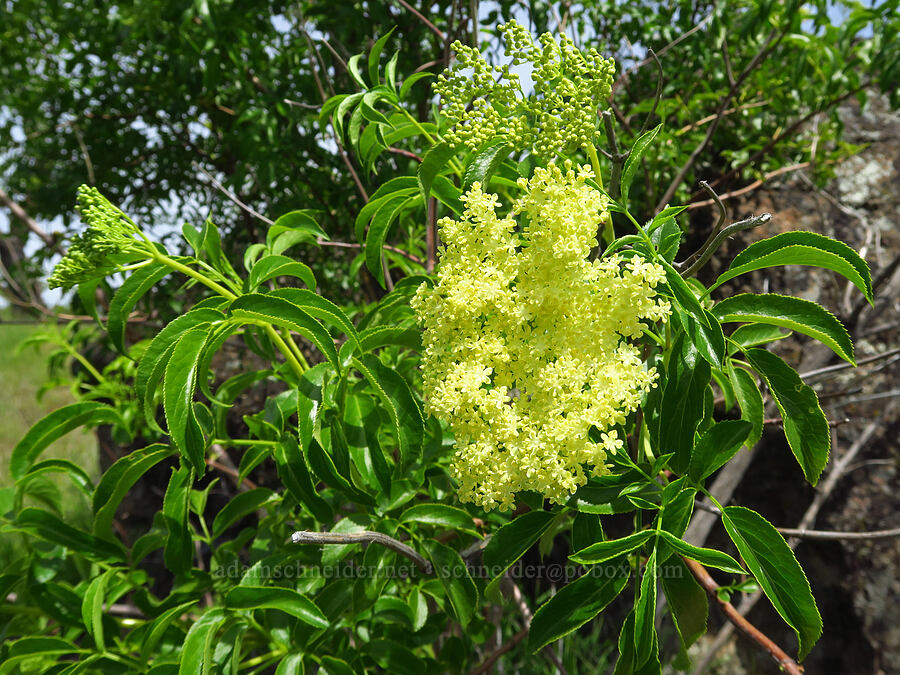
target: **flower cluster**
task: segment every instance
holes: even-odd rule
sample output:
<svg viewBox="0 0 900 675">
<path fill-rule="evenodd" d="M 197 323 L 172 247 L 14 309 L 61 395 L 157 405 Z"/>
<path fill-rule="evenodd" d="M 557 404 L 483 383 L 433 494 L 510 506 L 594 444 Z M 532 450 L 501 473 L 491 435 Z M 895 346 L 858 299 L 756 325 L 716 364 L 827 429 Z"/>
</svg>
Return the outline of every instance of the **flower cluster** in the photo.
<svg viewBox="0 0 900 675">
<path fill-rule="evenodd" d="M 112 204 L 97 189 L 83 185 L 78 188 L 76 207 L 87 226 L 85 231 L 73 237 L 66 254 L 57 265 L 49 279 L 49 288 L 69 288 L 80 283 L 103 276 L 115 270 L 120 261 L 112 260 L 117 256 L 130 253 L 144 246 L 144 242 L 134 239 L 140 232 L 133 221 L 123 212 Z"/>
<path fill-rule="evenodd" d="M 655 382 L 656 372 L 643 364 L 638 349 L 626 340 L 643 334 L 642 320 L 665 321 L 671 308 L 656 296 L 653 287 L 665 277 L 661 267 L 636 257 L 589 260 L 599 226 L 607 216 L 608 199 L 585 183 L 592 175 L 587 166 L 575 170 L 568 161 L 564 171 L 554 165 L 536 169 L 531 181 L 519 180 L 524 193 L 506 217 L 497 217 L 497 195 L 485 194 L 476 182 L 463 197 L 465 208 L 462 220 L 443 219 L 439 224 L 443 243 L 438 282 L 432 289 L 422 285 L 412 303 L 424 328 L 423 375 L 428 411 L 449 422 L 458 444 L 452 470 L 460 484 L 461 498 L 487 508 L 511 508 L 516 491 L 534 490 L 559 503 L 586 481 L 583 465 L 593 466 L 596 473 L 605 473 L 604 459 L 623 444 L 612 426 L 621 424 Z M 599 443 L 589 439 L 591 426 L 603 432 Z"/>
<path fill-rule="evenodd" d="M 490 66 L 476 49 L 455 42 L 456 62 L 452 68 L 439 76 L 434 87 L 444 106 L 443 113 L 452 127 L 445 137 L 451 144 L 463 144 L 474 151 L 496 136 L 504 136 L 507 142 L 519 148 L 533 148 L 536 153 L 547 157 L 586 145 L 593 140 L 598 107 L 610 94 L 614 69 L 613 59 L 604 59 L 593 47 L 584 54 L 577 49 L 571 39 L 564 35 L 558 41 L 549 33 L 542 34 L 536 46 L 528 30 L 514 21 L 500 27 L 506 46 L 505 53 L 513 66 L 531 64 L 534 93 L 525 98 L 517 73 L 510 72 L 510 65 Z"/>
</svg>

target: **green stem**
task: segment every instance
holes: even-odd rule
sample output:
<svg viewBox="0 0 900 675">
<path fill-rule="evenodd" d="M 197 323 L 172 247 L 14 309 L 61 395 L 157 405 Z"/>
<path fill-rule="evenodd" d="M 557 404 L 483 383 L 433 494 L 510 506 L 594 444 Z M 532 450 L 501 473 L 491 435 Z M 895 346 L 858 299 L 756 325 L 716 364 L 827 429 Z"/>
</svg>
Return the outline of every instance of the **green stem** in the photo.
<svg viewBox="0 0 900 675">
<path fill-rule="evenodd" d="M 227 299 L 233 302 L 238 296 L 199 272 L 173 259 L 154 250 L 152 257 L 155 261 L 165 265 L 186 275 L 192 278 L 218 293 Z"/>
<path fill-rule="evenodd" d="M 422 127 L 421 123 L 404 108 L 396 104 L 395 103 L 395 108 L 400 112 L 405 115 L 410 122 L 418 129 L 420 133 L 432 146 L 436 145 L 438 141 L 434 138 Z M 462 176 L 462 170 L 458 165 L 455 159 L 451 158 L 448 163 L 456 175 L 460 177 Z"/>
<path fill-rule="evenodd" d="M 226 439 L 218 438 L 211 441 L 212 444 L 216 444 L 228 446 L 243 446 L 266 445 L 272 445 L 276 443 L 276 441 L 249 439 Z"/>
<path fill-rule="evenodd" d="M 300 349 L 292 338 L 287 330 L 281 327 L 280 332 L 282 336 L 298 361 L 303 367 L 304 371 L 309 369 L 309 365 L 305 357 Z"/>
<path fill-rule="evenodd" d="M 599 157 L 592 142 L 586 145 L 586 150 L 591 163 L 592 169 L 595 175 L 595 179 L 599 186 L 603 189 L 603 183 L 599 160 Z"/>
<path fill-rule="evenodd" d="M 97 382 L 102 384 L 106 382 L 106 381 L 102 374 L 82 355 L 73 347 L 67 343 L 62 343 L 63 348 L 85 368 L 97 381 Z"/>
<path fill-rule="evenodd" d="M 296 357 L 291 349 L 288 345 L 276 330 L 272 324 L 265 323 L 264 328 L 265 332 L 276 345 L 299 378 L 308 369 L 308 365 L 304 366 Z"/>
</svg>

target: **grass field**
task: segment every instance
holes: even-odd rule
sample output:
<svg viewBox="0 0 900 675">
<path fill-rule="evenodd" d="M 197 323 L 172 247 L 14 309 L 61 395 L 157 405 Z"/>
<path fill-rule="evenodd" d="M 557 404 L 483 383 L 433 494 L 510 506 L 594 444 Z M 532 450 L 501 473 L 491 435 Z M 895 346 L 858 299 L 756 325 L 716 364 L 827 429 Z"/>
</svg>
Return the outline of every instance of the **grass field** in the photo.
<svg viewBox="0 0 900 675">
<path fill-rule="evenodd" d="M 20 342 L 41 329 L 39 325 L 7 323 L 12 318 L 6 310 L 0 313 L 0 488 L 12 487 L 12 480 L 9 474 L 9 459 L 15 445 L 35 422 L 48 413 L 75 400 L 66 387 L 58 387 L 46 392 L 40 401 L 35 397 L 41 386 L 49 380 L 43 351 L 30 347 L 18 354 L 16 349 Z M 41 455 L 41 459 L 62 458 L 70 460 L 85 470 L 95 481 L 99 474 L 97 446 L 95 437 L 91 431 L 75 430 L 54 443 Z M 75 515 L 87 508 L 84 498 L 62 474 L 52 476 L 52 481 L 62 493 L 64 509 L 68 514 Z"/>
</svg>

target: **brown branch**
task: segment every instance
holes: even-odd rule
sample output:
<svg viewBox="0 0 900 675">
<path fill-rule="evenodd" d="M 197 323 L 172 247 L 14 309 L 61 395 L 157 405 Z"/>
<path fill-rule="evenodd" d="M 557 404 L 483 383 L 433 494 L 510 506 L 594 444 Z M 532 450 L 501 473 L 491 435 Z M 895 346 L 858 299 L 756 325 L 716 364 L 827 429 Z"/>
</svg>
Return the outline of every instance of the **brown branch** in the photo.
<svg viewBox="0 0 900 675">
<path fill-rule="evenodd" d="M 731 604 L 722 600 L 718 595 L 719 587 L 715 581 L 701 564 L 688 558 L 681 557 L 694 577 L 707 593 L 713 603 L 717 604 L 723 612 L 730 623 L 746 636 L 755 642 L 774 659 L 780 669 L 792 675 L 802 675 L 803 670 L 794 660 L 767 636 L 754 626 Z"/>
<path fill-rule="evenodd" d="M 468 675 L 482 675 L 491 671 L 492 667 L 501 656 L 509 651 L 527 637 L 530 628 L 525 627 L 495 650 L 478 666 L 469 672 Z"/>
<path fill-rule="evenodd" d="M 64 256 L 65 251 L 55 239 L 48 233 L 16 202 L 11 197 L 6 191 L 0 188 L 0 200 L 10 211 L 14 217 L 21 221 L 49 247 Z"/>
<path fill-rule="evenodd" d="M 409 546 L 389 536 L 379 532 L 367 531 L 348 533 L 325 533 L 305 531 L 296 531 L 291 536 L 291 542 L 297 544 L 340 544 L 377 543 L 410 559 L 426 574 L 431 574 L 433 570 L 431 563 Z"/>
<path fill-rule="evenodd" d="M 839 460 L 835 461 L 826 479 L 820 486 L 796 529 L 803 531 L 812 526 L 823 504 L 835 487 L 838 481 L 847 471 L 850 464 L 878 428 L 878 421 L 873 421 L 864 430 L 843 456 Z M 716 636 L 707 653 L 694 670 L 694 674 L 705 672 L 706 667 L 729 639 L 734 629 L 732 623 L 723 627 Z M 757 591 L 742 600 L 739 609 L 740 615 L 746 615 L 762 597 L 762 591 Z M 798 546 L 801 540 L 796 537 L 791 537 L 787 542 L 792 551 Z M 892 403 L 884 413 L 885 417 L 893 407 Z"/>
<path fill-rule="evenodd" d="M 719 196 L 719 199 L 723 201 L 744 195 L 757 189 L 776 176 L 810 167 L 810 162 L 803 162 L 784 167 L 768 172 L 761 178 L 741 188 Z M 693 210 L 711 205 L 714 201 L 709 199 L 698 202 L 692 202 L 687 205 L 688 210 Z"/>
<path fill-rule="evenodd" d="M 420 12 L 406 2 L 406 0 L 397 0 L 397 2 L 415 16 L 438 37 L 442 42 L 445 38 L 444 33 Z"/>
<path fill-rule="evenodd" d="M 672 136 L 680 136 L 708 123 L 713 121 L 716 117 L 714 113 L 687 125 L 674 132 Z M 763 100 L 734 107 L 727 110 L 723 113 L 723 117 L 746 110 L 768 105 L 769 100 Z"/>
</svg>

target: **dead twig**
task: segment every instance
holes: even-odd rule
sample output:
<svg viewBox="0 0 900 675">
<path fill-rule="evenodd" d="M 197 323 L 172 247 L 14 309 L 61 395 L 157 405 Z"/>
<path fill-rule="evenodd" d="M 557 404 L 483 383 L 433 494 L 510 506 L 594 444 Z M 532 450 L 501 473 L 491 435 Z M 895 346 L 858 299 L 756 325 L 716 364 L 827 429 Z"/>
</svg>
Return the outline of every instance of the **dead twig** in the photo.
<svg viewBox="0 0 900 675">
<path fill-rule="evenodd" d="M 377 543 L 411 560 L 426 574 L 431 574 L 433 570 L 432 564 L 416 551 L 409 546 L 389 536 L 379 532 L 368 531 L 348 533 L 326 533 L 306 531 L 297 531 L 292 534 L 290 539 L 293 544 L 313 544 L 317 545 L 334 544 Z"/>
</svg>

